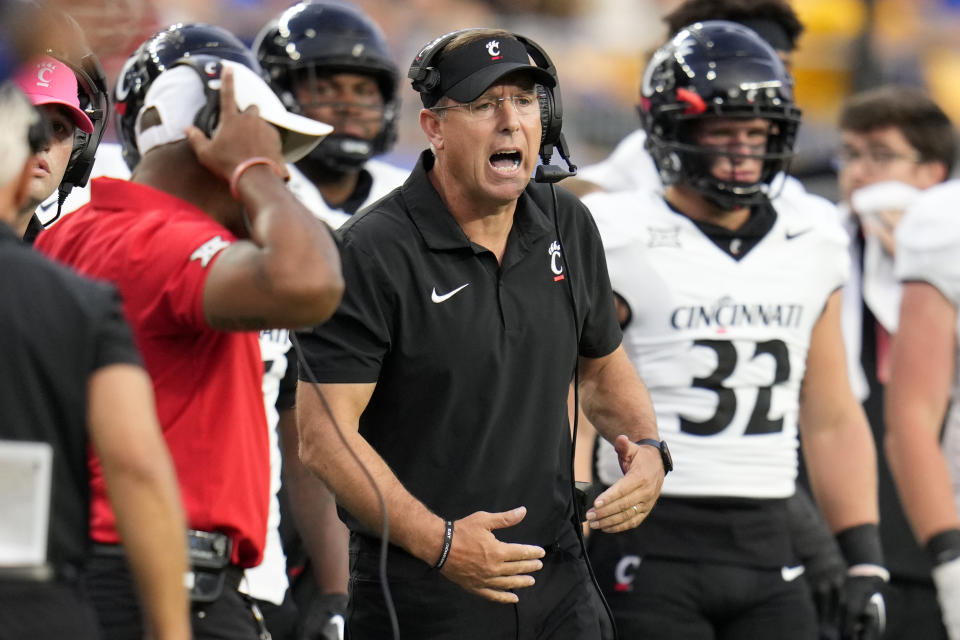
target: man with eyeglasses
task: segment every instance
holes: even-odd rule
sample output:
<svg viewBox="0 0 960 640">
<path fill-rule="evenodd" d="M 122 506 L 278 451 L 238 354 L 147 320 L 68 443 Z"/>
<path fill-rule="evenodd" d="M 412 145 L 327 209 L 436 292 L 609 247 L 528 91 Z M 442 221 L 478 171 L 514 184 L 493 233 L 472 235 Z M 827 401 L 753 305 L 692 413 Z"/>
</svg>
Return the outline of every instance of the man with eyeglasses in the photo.
<svg viewBox="0 0 960 640">
<path fill-rule="evenodd" d="M 389 516 L 387 578 L 403 637 L 460 639 L 517 638 L 597 640 L 601 632 L 573 519 L 571 480 L 571 434 L 567 417 L 567 395 L 578 365 L 582 406 L 602 434 L 615 443 L 622 476 L 585 515 L 593 527 L 614 532 L 637 526 L 651 509 L 670 463 L 657 431 L 646 390 L 623 351 L 599 236 L 588 211 L 570 194 L 531 182 L 541 145 L 542 125 L 538 87 L 550 92 L 558 80 L 547 68 L 529 63 L 532 44 L 501 30 L 469 29 L 439 38 L 423 49 L 410 71 L 424 107 L 418 119 L 430 145 L 404 185 L 339 229 L 347 294 L 331 321 L 299 335 L 308 361 L 344 434 L 341 439 L 314 389 L 302 383 L 298 396 L 302 458 L 332 489 L 351 532 L 351 588 L 347 622 L 349 638 L 390 638 L 390 616 L 377 580 L 383 521 L 378 495 L 343 442 L 347 442 L 377 483 Z M 436 84 L 418 82 L 415 71 L 428 54 Z"/>
<path fill-rule="evenodd" d="M 899 86 L 886 86 L 857 94 L 847 99 L 840 116 L 841 145 L 838 155 L 839 184 L 846 227 L 851 235 L 852 274 L 844 290 L 844 334 L 851 378 L 865 409 L 878 445 L 884 443 L 884 390 L 889 374 L 889 348 L 891 336 L 897 329 L 901 288 L 894 273 L 895 240 L 893 235 L 906 207 L 927 189 L 949 178 L 958 150 L 952 124 L 940 107 L 921 89 Z M 888 638 L 946 638 L 931 577 L 931 561 L 920 547 L 905 518 L 883 446 L 878 446 L 878 471 L 881 538 L 891 574 Z"/>
</svg>

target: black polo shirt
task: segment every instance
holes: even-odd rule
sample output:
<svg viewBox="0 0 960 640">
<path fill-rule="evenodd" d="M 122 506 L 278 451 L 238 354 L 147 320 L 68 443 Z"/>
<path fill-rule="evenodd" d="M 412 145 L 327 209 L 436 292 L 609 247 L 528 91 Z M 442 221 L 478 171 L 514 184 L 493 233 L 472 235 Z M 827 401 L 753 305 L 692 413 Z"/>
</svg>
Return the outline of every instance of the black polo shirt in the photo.
<svg viewBox="0 0 960 640">
<path fill-rule="evenodd" d="M 565 190 L 558 190 L 559 218 L 564 254 L 560 257 L 549 186 L 532 183 L 520 197 L 501 266 L 492 252 L 471 242 L 447 210 L 427 177 L 434 156 L 427 150 L 405 184 L 339 229 L 345 288 L 343 302 L 330 322 L 300 334 L 308 364 L 322 383 L 376 383 L 376 388 L 360 421 L 360 431 L 414 496 L 443 518 L 458 519 L 479 510 L 498 512 L 525 505 L 529 511 L 520 525 L 496 532 L 500 540 L 550 544 L 570 515 L 570 438 L 566 400 L 577 356 L 600 357 L 611 353 L 621 342 L 602 245 L 595 224 L 585 207 Z M 350 514 L 342 514 L 352 530 L 364 530 Z M 574 323 L 569 284 L 575 293 L 577 318 Z"/>
<path fill-rule="evenodd" d="M 21 243 L 9 226 L 0 222 L 0 298 L 3 302 L 0 324 L 0 440 L 47 442 L 53 447 L 53 481 L 47 559 L 57 568 L 82 566 L 88 546 L 89 479 L 87 469 L 88 432 L 86 426 L 89 376 L 99 368 L 118 363 L 140 364 L 140 358 L 124 319 L 118 294 L 112 286 L 88 280 L 48 260 Z"/>
</svg>

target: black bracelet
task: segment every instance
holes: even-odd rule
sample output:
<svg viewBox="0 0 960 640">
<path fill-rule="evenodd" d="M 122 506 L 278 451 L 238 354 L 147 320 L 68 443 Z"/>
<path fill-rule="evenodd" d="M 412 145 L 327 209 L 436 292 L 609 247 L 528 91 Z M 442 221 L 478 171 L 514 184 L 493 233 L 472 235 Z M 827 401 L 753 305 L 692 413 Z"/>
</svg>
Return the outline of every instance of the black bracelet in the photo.
<svg viewBox="0 0 960 640">
<path fill-rule="evenodd" d="M 953 560 L 960 556 L 960 529 L 947 529 L 931 537 L 924 546 L 933 566 L 937 566 Z"/>
<path fill-rule="evenodd" d="M 884 558 L 877 524 L 864 524 L 845 529 L 836 535 L 837 541 L 843 555 L 849 566 L 861 564 L 870 564 L 884 566 Z"/>
<path fill-rule="evenodd" d="M 454 522 L 450 520 L 445 520 L 445 531 L 442 549 L 439 558 L 432 568 L 439 570 L 443 567 L 449 555 L 451 547 L 454 530 Z"/>
</svg>

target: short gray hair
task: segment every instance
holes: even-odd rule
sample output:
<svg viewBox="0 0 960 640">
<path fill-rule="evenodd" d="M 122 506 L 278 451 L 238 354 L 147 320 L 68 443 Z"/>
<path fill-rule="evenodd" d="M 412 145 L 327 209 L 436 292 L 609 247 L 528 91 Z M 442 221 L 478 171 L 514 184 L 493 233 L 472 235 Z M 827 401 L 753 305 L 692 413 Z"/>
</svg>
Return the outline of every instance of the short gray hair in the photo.
<svg viewBox="0 0 960 640">
<path fill-rule="evenodd" d="M 0 185 L 6 185 L 20 175 L 31 153 L 28 136 L 31 125 L 35 124 L 40 116 L 27 98 L 11 80 L 0 84 L 0 121 L 3 125 L 0 129 L 0 176 Z"/>
</svg>

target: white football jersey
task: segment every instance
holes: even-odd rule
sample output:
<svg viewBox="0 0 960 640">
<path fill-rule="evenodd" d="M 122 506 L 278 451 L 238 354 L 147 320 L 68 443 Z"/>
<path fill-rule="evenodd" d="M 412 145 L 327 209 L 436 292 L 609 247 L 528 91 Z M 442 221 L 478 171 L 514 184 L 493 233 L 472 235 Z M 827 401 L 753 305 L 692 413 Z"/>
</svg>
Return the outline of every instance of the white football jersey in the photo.
<svg viewBox="0 0 960 640">
<path fill-rule="evenodd" d="M 612 287 L 629 305 L 633 317 L 624 332 L 624 348 L 650 392 L 662 437 L 669 443 L 676 466 L 663 485 L 662 495 L 784 498 L 794 494 L 798 460 L 797 420 L 800 392 L 812 330 L 821 315 L 828 297 L 842 286 L 849 272 L 848 240 L 832 204 L 814 195 L 778 199 L 774 204 L 778 217 L 769 232 L 739 260 L 722 250 L 688 218 L 670 209 L 659 194 L 648 190 L 585 196 L 584 201 L 594 214 L 603 237 Z M 613 446 L 601 439 L 598 470 L 601 481 L 610 485 L 622 476 Z"/>
<path fill-rule="evenodd" d="M 339 227 L 350 218 L 350 214 L 340 209 L 334 209 L 327 205 L 319 191 L 309 179 L 293 165 L 288 165 L 291 177 L 288 183 L 288 187 L 300 201 L 319 218 L 335 229 Z M 369 160 L 364 166 L 373 179 L 370 192 L 360 208 L 361 209 L 375 202 L 403 183 L 408 177 L 410 172 L 381 161 Z"/>
<path fill-rule="evenodd" d="M 263 558 L 260 565 L 245 570 L 245 580 L 239 589 L 259 600 L 265 600 L 277 605 L 281 605 L 289 585 L 286 571 L 286 559 L 282 546 L 279 529 L 281 515 L 277 494 L 281 485 L 282 459 L 277 428 L 279 416 L 276 406 L 281 384 L 288 367 L 287 353 L 291 347 L 288 329 L 260 330 L 259 341 L 264 368 L 262 391 L 267 420 L 270 451 L 270 499 L 268 513 L 266 541 Z"/>
<path fill-rule="evenodd" d="M 578 177 L 596 184 L 606 191 L 612 192 L 639 189 L 662 189 L 659 173 L 652 158 L 645 149 L 646 134 L 644 130 L 639 128 L 622 139 L 607 158 L 598 163 L 581 168 L 578 173 Z"/>
<path fill-rule="evenodd" d="M 895 231 L 896 248 L 896 274 L 900 281 L 923 281 L 935 287 L 956 309 L 960 310 L 960 221 L 957 217 L 956 208 L 960 198 L 960 180 L 953 180 L 926 190 L 907 211 Z M 950 470 L 957 507 L 960 511 L 960 313 L 958 313 L 956 332 L 958 350 L 956 354 L 950 407 L 946 422 L 942 446 Z"/>
</svg>

